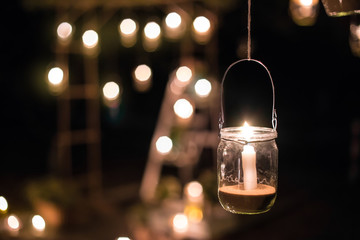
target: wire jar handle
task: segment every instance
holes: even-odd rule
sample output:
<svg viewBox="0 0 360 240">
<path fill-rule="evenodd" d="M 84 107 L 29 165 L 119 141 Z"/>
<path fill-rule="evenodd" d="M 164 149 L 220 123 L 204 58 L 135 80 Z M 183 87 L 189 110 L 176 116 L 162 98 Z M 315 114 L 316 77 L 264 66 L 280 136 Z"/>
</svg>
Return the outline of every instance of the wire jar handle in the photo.
<svg viewBox="0 0 360 240">
<path fill-rule="evenodd" d="M 225 72 L 221 83 L 221 100 L 220 98 L 221 103 L 220 106 L 221 110 L 219 118 L 219 130 L 221 130 L 225 121 L 224 116 L 223 96 L 223 84 L 227 74 L 232 67 L 237 64 L 245 61 L 249 61 L 257 63 L 261 65 L 266 71 L 270 79 L 272 87 L 272 92 L 273 96 L 272 101 L 273 101 L 272 108 L 272 126 L 274 131 L 276 131 L 277 125 L 277 116 L 275 106 L 275 90 L 273 80 L 269 70 L 268 69 L 263 63 L 257 60 L 248 58 L 250 59 L 241 59 L 236 61 L 229 66 Z"/>
</svg>

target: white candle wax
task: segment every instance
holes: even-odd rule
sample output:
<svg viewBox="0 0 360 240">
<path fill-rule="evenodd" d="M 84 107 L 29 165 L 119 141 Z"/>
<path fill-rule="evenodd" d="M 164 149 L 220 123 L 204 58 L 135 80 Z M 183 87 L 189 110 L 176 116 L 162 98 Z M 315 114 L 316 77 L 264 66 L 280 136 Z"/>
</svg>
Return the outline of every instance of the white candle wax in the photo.
<svg viewBox="0 0 360 240">
<path fill-rule="evenodd" d="M 255 152 L 253 147 L 248 145 L 245 145 L 242 154 L 242 163 L 243 173 L 244 189 L 247 190 L 256 189 L 257 187 L 257 181 L 256 160 L 256 152 Z"/>
</svg>

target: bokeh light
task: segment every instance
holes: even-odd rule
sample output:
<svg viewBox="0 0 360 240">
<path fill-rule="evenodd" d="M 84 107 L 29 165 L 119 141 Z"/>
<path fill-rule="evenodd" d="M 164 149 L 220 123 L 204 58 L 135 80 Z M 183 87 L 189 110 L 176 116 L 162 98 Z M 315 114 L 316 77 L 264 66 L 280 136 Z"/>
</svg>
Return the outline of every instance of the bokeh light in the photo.
<svg viewBox="0 0 360 240">
<path fill-rule="evenodd" d="M 151 68 L 145 64 L 143 64 L 138 66 L 137 66 L 134 72 L 134 74 L 136 79 L 142 82 L 149 80 L 151 78 L 152 74 Z"/>
<path fill-rule="evenodd" d="M 192 71 L 189 67 L 185 66 L 182 66 L 178 68 L 176 72 L 176 76 L 179 81 L 183 83 L 186 83 L 190 81 L 192 77 Z"/>
<path fill-rule="evenodd" d="M 170 152 L 172 149 L 173 145 L 172 141 L 169 137 L 165 136 L 162 136 L 158 138 L 156 142 L 156 148 L 158 152 L 162 154 L 166 154 Z"/>
<path fill-rule="evenodd" d="M 182 21 L 181 17 L 178 13 L 174 12 L 172 12 L 168 14 L 165 19 L 166 26 L 173 29 L 177 28 L 181 25 Z"/>
<path fill-rule="evenodd" d="M 32 219 L 32 224 L 34 228 L 35 229 L 39 231 L 44 231 L 46 226 L 45 220 L 39 215 L 34 215 Z"/>
<path fill-rule="evenodd" d="M 8 227 L 12 230 L 19 230 L 21 225 L 20 226 L 20 221 L 18 217 L 17 216 L 12 214 L 13 215 L 10 215 L 7 219 L 7 223 Z"/>
<path fill-rule="evenodd" d="M 59 85 L 61 84 L 63 80 L 64 74 L 62 69 L 58 67 L 53 67 L 55 68 L 51 68 L 48 73 L 48 80 L 50 84 L 55 85 Z"/>
<path fill-rule="evenodd" d="M 144 29 L 144 33 L 146 38 L 153 40 L 158 38 L 159 37 L 161 33 L 161 29 L 159 25 L 155 22 L 151 22 L 147 23 Z"/>
<path fill-rule="evenodd" d="M 188 217 L 189 222 L 198 223 L 200 223 L 202 221 L 203 217 L 203 211 L 200 206 L 193 205 L 189 204 L 191 205 L 187 205 L 184 210 L 185 215 Z"/>
<path fill-rule="evenodd" d="M 6 197 L 0 196 L 0 211 L 4 211 L 3 212 L 7 211 L 8 207 L 8 204 L 6 199 L 4 198 Z"/>
<path fill-rule="evenodd" d="M 289 5 L 289 13 L 296 24 L 300 26 L 311 26 L 315 24 L 318 13 L 318 10 L 319 0 L 290 0 Z"/>
<path fill-rule="evenodd" d="M 313 4 L 313 0 L 299 0 L 299 3 L 303 6 L 312 6 Z"/>
<path fill-rule="evenodd" d="M 93 48 L 97 45 L 98 41 L 98 34 L 93 30 L 86 30 L 82 36 L 82 39 L 83 43 L 86 48 Z"/>
<path fill-rule="evenodd" d="M 115 240 L 130 240 L 130 238 L 126 237 L 119 237 Z"/>
<path fill-rule="evenodd" d="M 203 189 L 202 185 L 198 182 L 196 181 L 192 181 L 186 185 L 186 194 L 191 198 L 199 198 L 203 193 Z"/>
<path fill-rule="evenodd" d="M 63 22 L 59 24 L 57 28 L 57 35 L 60 39 L 65 40 L 69 39 L 72 34 L 72 25 L 70 23 L 66 22 Z"/>
<path fill-rule="evenodd" d="M 189 101 L 185 99 L 180 99 L 176 101 L 173 107 L 175 114 L 179 117 L 183 119 L 187 119 L 191 117 L 193 113 L 193 107 Z"/>
<path fill-rule="evenodd" d="M 182 213 L 177 213 L 173 218 L 173 222 L 172 220 L 173 225 L 173 229 L 175 232 L 182 233 L 187 231 L 188 229 L 188 219 L 186 215 Z"/>
<path fill-rule="evenodd" d="M 210 82 L 206 79 L 199 79 L 196 83 L 194 87 L 195 89 L 196 94 L 200 97 L 207 97 L 210 93 L 212 89 L 212 86 Z"/>
<path fill-rule="evenodd" d="M 120 89 L 118 84 L 116 82 L 110 81 L 112 82 L 108 82 L 104 85 L 103 90 L 104 97 L 109 100 L 114 100 L 118 98 L 120 93 Z"/>
<path fill-rule="evenodd" d="M 193 22 L 193 26 L 196 32 L 200 33 L 204 33 L 208 32 L 211 26 L 209 19 L 204 16 L 198 16 L 200 17 L 196 17 Z"/>
<path fill-rule="evenodd" d="M 137 26 L 136 22 L 132 19 L 130 18 L 126 18 L 120 23 L 119 28 L 120 32 L 126 35 L 130 35 L 135 34 L 137 30 Z"/>
</svg>

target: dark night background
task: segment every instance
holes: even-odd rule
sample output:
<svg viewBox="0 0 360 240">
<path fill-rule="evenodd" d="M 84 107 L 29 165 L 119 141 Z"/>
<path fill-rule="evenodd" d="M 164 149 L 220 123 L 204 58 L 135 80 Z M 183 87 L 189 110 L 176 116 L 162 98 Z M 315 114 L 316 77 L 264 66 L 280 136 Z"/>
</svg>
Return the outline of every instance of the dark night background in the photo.
<svg viewBox="0 0 360 240">
<path fill-rule="evenodd" d="M 334 18 L 327 16 L 321 3 L 318 17 L 314 26 L 302 27 L 295 24 L 289 15 L 287 1 L 272 1 L 253 1 L 252 10 L 252 58 L 260 60 L 269 68 L 275 84 L 278 119 L 279 174 L 279 196 L 271 216 L 259 217 L 261 224 L 243 231 L 241 237 L 245 239 L 256 239 L 265 231 L 268 239 L 289 239 L 288 231 L 298 235 L 294 239 L 327 239 L 335 236 L 344 239 L 357 239 L 358 211 L 358 174 L 350 177 L 351 170 L 356 171 L 350 160 L 350 148 L 353 138 L 352 125 L 360 120 L 359 96 L 360 58 L 353 55 L 349 46 L 349 17 Z M 0 169 L 0 195 L 13 194 L 18 197 L 17 189 L 30 178 L 48 175 L 51 171 L 50 162 L 56 132 L 57 112 L 57 100 L 49 93 L 45 80 L 45 71 L 54 58 L 53 48 L 56 40 L 55 34 L 54 11 L 50 9 L 24 9 L 22 2 L 9 1 L 3 4 L 1 18 L 1 32 L 0 103 L 1 109 L 0 132 L 1 140 Z M 115 120 L 110 118 L 108 110 L 103 104 L 101 108 L 102 140 L 102 157 L 104 184 L 112 186 L 141 180 L 168 75 L 176 66 L 179 54 L 176 49 L 176 43 L 165 42 L 156 53 L 145 53 L 139 43 L 134 49 L 124 49 L 116 38 L 118 30 L 110 31 L 119 19 L 115 17 L 106 24 L 100 34 L 104 34 L 102 50 L 99 61 L 101 82 L 107 77 L 107 73 L 115 72 L 121 75 L 124 93 L 118 116 Z M 228 66 L 240 57 L 235 53 L 240 42 L 246 42 L 246 1 L 240 1 L 218 18 L 218 82 Z M 271 89 L 269 83 L 260 81 L 255 84 L 232 82 L 231 99 L 254 97 L 253 103 L 260 104 L 260 109 L 265 111 L 266 123 L 270 123 Z M 154 82 L 150 92 L 139 94 L 132 89 L 130 70 L 142 59 L 151 62 L 154 69 Z M 232 239 L 241 238 L 234 235 Z"/>
</svg>

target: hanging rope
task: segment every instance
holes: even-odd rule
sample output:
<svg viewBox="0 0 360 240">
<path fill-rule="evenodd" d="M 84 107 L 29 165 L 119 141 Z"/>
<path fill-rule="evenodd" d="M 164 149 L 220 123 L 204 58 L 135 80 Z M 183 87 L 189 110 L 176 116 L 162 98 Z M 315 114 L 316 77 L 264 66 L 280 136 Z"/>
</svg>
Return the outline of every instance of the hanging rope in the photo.
<svg viewBox="0 0 360 240">
<path fill-rule="evenodd" d="M 251 0 L 248 0 L 248 20 L 247 18 L 248 23 L 247 27 L 248 31 L 247 48 L 247 58 L 250 59 L 251 59 Z"/>
</svg>

